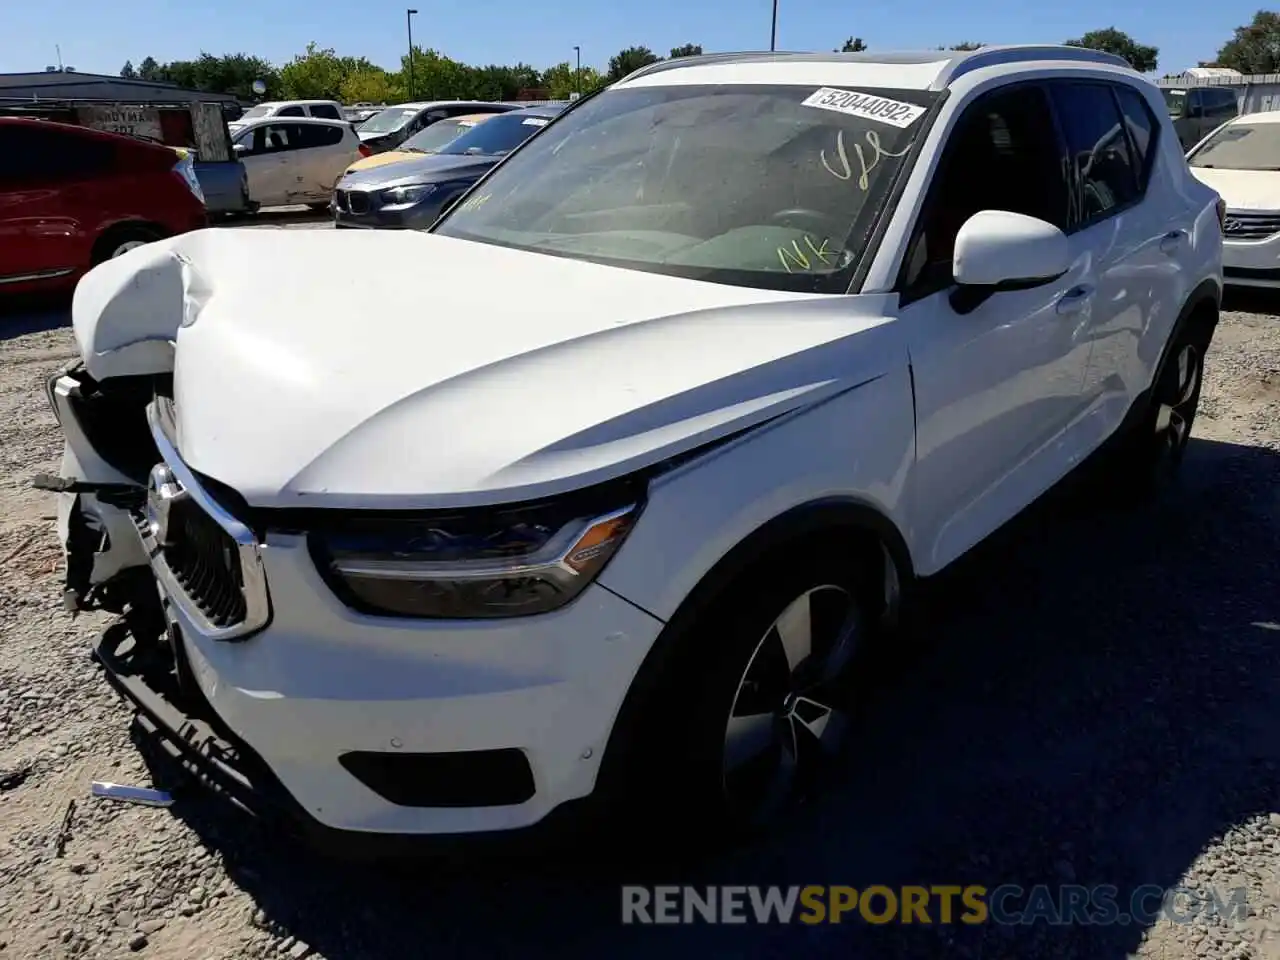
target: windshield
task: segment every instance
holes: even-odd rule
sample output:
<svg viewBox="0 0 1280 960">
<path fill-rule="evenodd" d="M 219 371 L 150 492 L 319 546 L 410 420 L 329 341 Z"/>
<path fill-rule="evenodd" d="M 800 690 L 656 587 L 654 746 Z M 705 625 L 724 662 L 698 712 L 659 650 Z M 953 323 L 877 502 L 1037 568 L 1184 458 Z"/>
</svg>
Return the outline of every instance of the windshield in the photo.
<svg viewBox="0 0 1280 960">
<path fill-rule="evenodd" d="M 436 152 L 463 134 L 472 130 L 476 124 L 472 121 L 462 122 L 455 120 L 443 120 L 431 125 L 409 138 L 398 148 L 402 151 L 429 153 Z"/>
<path fill-rule="evenodd" d="M 1178 118 L 1182 117 L 1185 111 L 1186 95 L 1186 91 L 1182 90 L 1163 89 L 1163 93 L 1169 116 L 1173 118 Z"/>
<path fill-rule="evenodd" d="M 455 154 L 497 156 L 508 153 L 550 122 L 547 117 L 524 116 L 512 113 L 492 118 L 451 142 L 439 152 L 446 154 Z"/>
<path fill-rule="evenodd" d="M 265 105 L 258 105 L 244 112 L 238 119 L 242 121 L 267 116 L 268 116 L 272 107 Z"/>
<path fill-rule="evenodd" d="M 358 127 L 359 132 L 388 133 L 400 129 L 419 113 L 419 108 L 390 107 L 375 114 Z"/>
<path fill-rule="evenodd" d="M 1209 137 L 1207 141 L 1187 159 L 1191 167 L 1230 169 L 1237 170 L 1280 170 L 1280 123 L 1231 123 L 1221 128 Z"/>
<path fill-rule="evenodd" d="M 438 233 L 486 243 L 708 281 L 773 289 L 845 293 L 889 185 L 913 141 L 927 125 L 923 116 L 936 94 L 918 90 L 865 92 L 794 86 L 685 86 L 614 88 L 583 102 L 495 170 L 432 229 Z"/>
</svg>

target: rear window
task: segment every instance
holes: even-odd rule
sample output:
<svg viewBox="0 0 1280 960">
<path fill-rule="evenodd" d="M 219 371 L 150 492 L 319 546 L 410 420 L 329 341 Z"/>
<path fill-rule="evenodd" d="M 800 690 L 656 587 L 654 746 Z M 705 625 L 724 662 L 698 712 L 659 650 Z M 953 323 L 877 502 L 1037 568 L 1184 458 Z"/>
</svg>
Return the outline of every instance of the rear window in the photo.
<svg viewBox="0 0 1280 960">
<path fill-rule="evenodd" d="M 1129 135 L 1130 141 L 1136 153 L 1135 163 L 1139 176 L 1139 190 L 1145 191 L 1155 153 L 1155 143 L 1157 132 L 1156 120 L 1145 99 L 1132 87 L 1116 85 L 1115 90 Z"/>
<path fill-rule="evenodd" d="M 305 113 L 302 107 L 294 105 L 282 108 L 275 116 L 287 117 L 304 116 Z"/>
<path fill-rule="evenodd" d="M 117 168 L 117 145 L 109 141 L 74 131 L 0 124 L 0 187 L 7 184 L 72 182 L 110 175 Z"/>
<path fill-rule="evenodd" d="M 327 104 L 320 104 L 310 106 L 311 115 L 317 117 L 339 120 L 343 119 L 339 111 L 335 106 Z"/>
</svg>

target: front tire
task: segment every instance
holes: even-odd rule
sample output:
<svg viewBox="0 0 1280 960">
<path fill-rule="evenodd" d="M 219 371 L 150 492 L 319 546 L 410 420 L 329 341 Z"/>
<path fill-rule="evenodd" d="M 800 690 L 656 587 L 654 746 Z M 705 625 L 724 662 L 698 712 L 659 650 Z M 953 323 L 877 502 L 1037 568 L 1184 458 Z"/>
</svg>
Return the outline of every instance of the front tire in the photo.
<svg viewBox="0 0 1280 960">
<path fill-rule="evenodd" d="M 706 649 L 706 656 L 687 665 L 688 674 L 673 693 L 686 702 L 685 729 L 671 728 L 664 738 L 670 751 L 667 778 L 678 786 L 676 819 L 701 838 L 732 838 L 770 829 L 786 818 L 797 802 L 815 793 L 856 719 L 858 671 L 871 647 L 872 631 L 877 621 L 871 579 L 853 557 L 820 547 L 814 555 L 735 584 L 685 639 Z M 663 708 L 679 711 L 678 702 Z"/>
</svg>

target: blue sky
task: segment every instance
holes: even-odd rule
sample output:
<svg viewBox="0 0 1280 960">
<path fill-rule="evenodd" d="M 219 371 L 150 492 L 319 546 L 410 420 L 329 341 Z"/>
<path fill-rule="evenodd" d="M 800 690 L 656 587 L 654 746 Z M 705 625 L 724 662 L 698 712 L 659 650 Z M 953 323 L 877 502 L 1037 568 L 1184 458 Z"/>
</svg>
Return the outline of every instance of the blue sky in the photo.
<svg viewBox="0 0 1280 960">
<path fill-rule="evenodd" d="M 405 3 L 382 0 L 186 0 L 43 0 L 35 2 L 8 1 L 0 23 L 0 72 L 39 70 L 56 62 L 55 45 L 61 45 L 63 62 L 85 72 L 116 73 L 127 59 L 136 63 L 149 54 L 162 61 L 195 57 L 200 51 L 253 53 L 283 64 L 311 41 L 394 67 L 405 47 Z M 991 43 L 1059 42 L 1094 28 L 1114 26 L 1160 48 L 1160 72 L 1177 72 L 1213 56 L 1235 27 L 1250 21 L 1261 0 L 1226 0 L 1208 5 L 1188 0 L 1119 4 L 1102 0 L 1074 0 L 1064 3 L 1023 0 L 972 0 L 960 3 L 930 0 L 779 0 L 779 50 L 830 50 L 850 35 L 862 36 L 874 49 L 913 49 L 969 40 Z M 412 0 L 420 12 L 414 23 L 414 41 L 459 60 L 476 64 L 524 61 L 541 68 L 573 57 L 573 45 L 581 44 L 583 63 L 602 67 L 621 47 L 644 44 L 663 56 L 673 46 L 691 41 L 711 50 L 768 49 L 771 0 L 646 0 L 642 3 L 601 0 L 480 0 L 467 3 Z"/>
</svg>

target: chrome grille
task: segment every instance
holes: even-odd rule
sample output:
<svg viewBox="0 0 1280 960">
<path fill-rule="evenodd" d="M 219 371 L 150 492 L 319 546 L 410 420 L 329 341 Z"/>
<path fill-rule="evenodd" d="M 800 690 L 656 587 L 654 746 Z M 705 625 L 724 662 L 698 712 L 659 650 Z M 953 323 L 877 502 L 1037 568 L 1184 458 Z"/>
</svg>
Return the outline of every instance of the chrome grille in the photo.
<svg viewBox="0 0 1280 960">
<path fill-rule="evenodd" d="M 175 432 L 172 401 L 160 396 L 147 407 L 148 422 L 162 461 L 151 470 L 140 532 L 163 596 L 186 615 L 192 627 L 211 640 L 237 640 L 246 638 L 267 626 L 271 618 L 270 601 L 260 547 L 256 535 L 206 490 L 198 477 L 184 463 L 170 438 Z"/>
<path fill-rule="evenodd" d="M 370 208 L 370 201 L 368 192 L 356 191 L 348 191 L 346 197 L 346 201 L 348 206 L 348 210 L 353 214 L 359 215 L 368 213 Z"/>
<path fill-rule="evenodd" d="M 191 499 L 173 501 L 169 509 L 167 539 L 161 547 L 167 566 L 188 597 L 205 615 L 210 622 L 218 627 L 231 627 L 244 621 L 247 612 L 244 594 L 244 581 L 237 544 L 220 526 Z"/>
<path fill-rule="evenodd" d="M 1280 213 L 1263 213 L 1234 211 L 1228 210 L 1224 222 L 1224 237 L 1228 240 L 1256 240 L 1268 238 L 1280 232 Z"/>
</svg>

